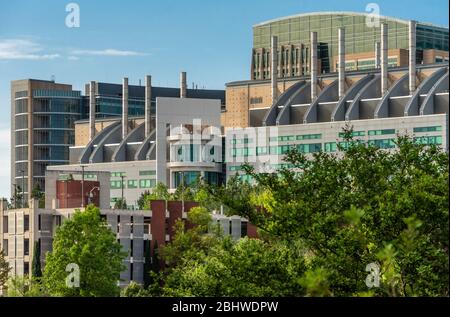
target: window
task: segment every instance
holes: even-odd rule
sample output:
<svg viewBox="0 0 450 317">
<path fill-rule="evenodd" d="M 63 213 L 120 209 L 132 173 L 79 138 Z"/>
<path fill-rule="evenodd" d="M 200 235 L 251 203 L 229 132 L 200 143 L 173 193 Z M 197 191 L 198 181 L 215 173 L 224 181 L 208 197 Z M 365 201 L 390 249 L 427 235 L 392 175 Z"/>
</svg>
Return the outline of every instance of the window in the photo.
<svg viewBox="0 0 450 317">
<path fill-rule="evenodd" d="M 353 131 L 352 134 L 352 136 L 365 136 L 365 131 Z M 339 137 L 343 138 L 345 135 L 345 133 L 344 132 L 340 132 L 339 135 Z"/>
<path fill-rule="evenodd" d="M 126 176 L 126 173 L 124 172 L 111 172 L 111 177 L 117 177 Z"/>
<path fill-rule="evenodd" d="M 29 239 L 24 239 L 24 254 L 25 256 L 29 255 Z"/>
<path fill-rule="evenodd" d="M 24 230 L 25 232 L 29 231 L 29 215 L 24 215 Z"/>
<path fill-rule="evenodd" d="M 257 147 L 256 150 L 257 155 L 265 155 L 269 154 L 268 147 Z"/>
<path fill-rule="evenodd" d="M 41 215 L 38 215 L 38 230 L 41 230 Z"/>
<path fill-rule="evenodd" d="M 423 137 L 418 137 L 414 138 L 414 141 L 419 144 L 431 145 L 432 144 L 438 145 L 442 145 L 442 136 L 427 136 Z"/>
<path fill-rule="evenodd" d="M 128 180 L 127 183 L 127 187 L 130 188 L 138 188 L 138 181 L 136 180 Z"/>
<path fill-rule="evenodd" d="M 253 141 L 253 139 L 251 138 L 235 138 L 231 140 L 231 143 L 234 144 L 245 144 L 252 143 Z"/>
<path fill-rule="evenodd" d="M 144 234 L 150 234 L 151 221 L 151 217 L 144 217 Z"/>
<path fill-rule="evenodd" d="M 428 127 L 419 127 L 413 128 L 413 132 L 415 133 L 432 132 L 442 131 L 442 126 L 432 126 Z"/>
<path fill-rule="evenodd" d="M 335 152 L 337 150 L 337 146 L 336 142 L 329 142 L 324 144 L 324 148 L 325 152 Z"/>
<path fill-rule="evenodd" d="M 154 188 L 156 185 L 156 180 L 154 179 L 142 179 L 140 180 L 139 181 L 139 188 Z"/>
<path fill-rule="evenodd" d="M 253 155 L 253 149 L 247 148 L 233 148 L 232 151 L 232 155 L 233 157 L 240 156 L 248 156 Z"/>
<path fill-rule="evenodd" d="M 24 275 L 29 275 L 29 262 L 24 262 Z"/>
<path fill-rule="evenodd" d="M 133 279 L 133 263 L 130 263 L 130 281 L 134 280 Z"/>
<path fill-rule="evenodd" d="M 252 97 L 254 98 L 250 98 L 250 104 L 259 104 L 263 102 L 263 98 L 261 97 Z"/>
<path fill-rule="evenodd" d="M 62 217 L 58 215 L 58 216 L 55 217 L 55 223 L 56 227 L 57 227 L 61 226 L 62 218 Z"/>
<path fill-rule="evenodd" d="M 126 185 L 125 181 L 121 182 L 123 181 L 111 181 L 110 184 L 111 189 L 121 189 L 126 187 Z"/>
<path fill-rule="evenodd" d="M 302 153 L 311 153 L 320 152 L 322 148 L 322 144 L 321 143 L 318 143 L 314 144 L 301 144 L 297 145 L 297 149 Z"/>
<path fill-rule="evenodd" d="M 295 136 L 291 135 L 289 136 L 285 136 L 271 137 L 270 136 L 269 141 L 291 141 L 295 140 Z"/>
<path fill-rule="evenodd" d="M 152 176 L 156 175 L 156 170 L 145 170 L 143 171 L 139 171 L 139 175 L 142 176 Z"/>
<path fill-rule="evenodd" d="M 370 145 L 372 145 L 382 149 L 385 149 L 394 148 L 396 145 L 394 141 L 394 139 L 380 139 L 378 140 L 371 140 L 367 143 Z"/>
<path fill-rule="evenodd" d="M 395 134 L 396 133 L 395 129 L 384 129 L 382 130 L 372 130 L 368 131 L 368 135 L 370 136 L 381 135 Z"/>
<path fill-rule="evenodd" d="M 297 135 L 296 139 L 299 140 L 317 139 L 321 139 L 322 138 L 322 134 L 308 134 L 304 135 Z"/>
</svg>

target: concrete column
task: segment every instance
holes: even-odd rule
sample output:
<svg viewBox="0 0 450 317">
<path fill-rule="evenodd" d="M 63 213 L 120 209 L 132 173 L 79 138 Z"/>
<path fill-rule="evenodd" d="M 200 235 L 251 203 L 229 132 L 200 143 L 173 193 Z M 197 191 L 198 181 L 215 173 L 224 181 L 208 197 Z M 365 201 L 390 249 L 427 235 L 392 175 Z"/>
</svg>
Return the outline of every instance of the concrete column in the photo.
<svg viewBox="0 0 450 317">
<path fill-rule="evenodd" d="M 259 54 L 259 79 L 264 79 L 264 49 L 261 49 L 261 52 Z"/>
<path fill-rule="evenodd" d="M 126 78 L 123 78 L 122 95 L 122 109 L 123 107 L 122 114 L 122 139 L 125 139 L 128 133 L 128 78 L 124 77 Z"/>
<path fill-rule="evenodd" d="M 180 98 L 187 98 L 187 91 L 186 76 L 186 72 L 181 72 L 180 75 Z"/>
<path fill-rule="evenodd" d="M 145 137 L 149 136 L 153 128 L 151 118 L 152 113 L 151 112 L 151 97 L 152 99 L 151 92 L 151 77 L 152 76 L 148 75 L 145 78 Z"/>
<path fill-rule="evenodd" d="M 287 51 L 288 53 L 288 70 L 287 68 L 288 73 L 286 77 L 291 77 L 292 75 L 292 45 L 289 45 L 289 47 Z"/>
<path fill-rule="evenodd" d="M 270 65 L 271 73 L 271 88 L 272 104 L 275 103 L 278 97 L 277 77 L 278 75 L 278 54 L 277 50 L 278 44 L 278 39 L 276 36 L 272 36 L 271 41 L 271 67 Z"/>
<path fill-rule="evenodd" d="M 311 66 L 310 65 L 311 81 L 311 101 L 315 100 L 317 96 L 317 32 L 311 32 L 310 37 L 311 35 L 311 56 L 310 60 Z"/>
<path fill-rule="evenodd" d="M 303 44 L 301 43 L 300 42 L 298 56 L 297 55 L 298 62 L 298 76 L 302 76 L 303 74 L 302 56 L 303 48 Z"/>
<path fill-rule="evenodd" d="M 409 86 L 410 94 L 414 94 L 413 93 L 416 89 L 416 22 L 411 20 L 410 22 L 409 20 Z"/>
<path fill-rule="evenodd" d="M 339 28 L 338 31 L 339 44 L 338 53 L 338 59 L 339 63 L 338 70 L 338 81 L 339 85 L 338 89 L 339 95 L 339 100 L 345 93 L 345 28 Z"/>
<path fill-rule="evenodd" d="M 94 138 L 95 134 L 95 125 L 96 105 L 96 101 L 95 97 L 96 93 L 96 84 L 95 80 L 90 82 L 89 91 L 89 141 L 90 141 Z"/>
<path fill-rule="evenodd" d="M 380 42 L 378 41 L 376 42 L 375 43 L 375 68 L 378 69 L 380 68 Z"/>
<path fill-rule="evenodd" d="M 383 95 L 387 92 L 388 88 L 388 26 L 386 23 L 382 23 L 381 26 L 381 94 Z"/>
</svg>

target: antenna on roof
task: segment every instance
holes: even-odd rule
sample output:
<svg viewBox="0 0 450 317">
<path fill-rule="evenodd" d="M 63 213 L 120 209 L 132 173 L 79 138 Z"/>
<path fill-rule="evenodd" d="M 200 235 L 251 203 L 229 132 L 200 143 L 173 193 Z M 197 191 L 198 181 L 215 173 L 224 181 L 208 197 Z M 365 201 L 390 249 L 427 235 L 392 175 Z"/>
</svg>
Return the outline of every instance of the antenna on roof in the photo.
<svg viewBox="0 0 450 317">
<path fill-rule="evenodd" d="M 139 79 L 139 86 L 141 86 L 141 79 Z"/>
</svg>

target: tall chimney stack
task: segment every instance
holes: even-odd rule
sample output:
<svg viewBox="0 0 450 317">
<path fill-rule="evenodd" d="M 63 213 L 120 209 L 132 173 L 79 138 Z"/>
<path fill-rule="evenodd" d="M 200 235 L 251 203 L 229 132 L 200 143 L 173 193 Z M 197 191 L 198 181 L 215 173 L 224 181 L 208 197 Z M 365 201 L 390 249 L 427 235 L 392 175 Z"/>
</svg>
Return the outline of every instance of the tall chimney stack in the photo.
<svg viewBox="0 0 450 317">
<path fill-rule="evenodd" d="M 316 99 L 317 95 L 317 32 L 311 32 L 310 37 L 311 35 L 311 56 L 310 60 L 311 66 L 310 65 L 311 81 L 311 100 L 312 102 Z"/>
<path fill-rule="evenodd" d="M 149 75 L 145 76 L 145 137 L 149 136 L 153 128 L 152 126 L 151 117 L 151 97 L 152 99 L 151 92 L 151 77 L 152 76 Z"/>
<path fill-rule="evenodd" d="M 411 20 L 410 22 L 409 20 L 409 87 L 411 96 L 416 89 L 416 22 Z"/>
<path fill-rule="evenodd" d="M 123 78 L 122 95 L 122 139 L 125 139 L 128 133 L 128 79 L 129 78 L 125 77 Z"/>
<path fill-rule="evenodd" d="M 339 64 L 338 73 L 338 78 L 339 88 L 338 86 L 339 98 L 341 98 L 345 93 L 345 28 L 339 28 L 338 31 L 339 44 L 338 53 Z"/>
<path fill-rule="evenodd" d="M 89 91 L 89 141 L 90 141 L 94 138 L 95 134 L 95 125 L 96 105 L 96 101 L 95 97 L 96 93 L 96 84 L 95 80 L 90 82 Z"/>
<path fill-rule="evenodd" d="M 386 23 L 382 23 L 381 26 L 381 94 L 383 95 L 387 92 L 388 88 L 388 26 Z"/>
<path fill-rule="evenodd" d="M 278 97 L 278 86 L 277 82 L 278 72 L 278 53 L 277 49 L 278 45 L 278 37 L 276 36 L 272 36 L 271 39 L 271 63 L 270 67 L 271 73 L 271 91 L 272 103 L 273 105 L 276 101 Z"/>
<path fill-rule="evenodd" d="M 375 43 L 375 68 L 378 69 L 380 68 L 380 43 L 381 42 L 377 41 Z"/>
<path fill-rule="evenodd" d="M 187 98 L 187 89 L 186 76 L 186 72 L 181 72 L 180 75 L 180 98 Z"/>
</svg>

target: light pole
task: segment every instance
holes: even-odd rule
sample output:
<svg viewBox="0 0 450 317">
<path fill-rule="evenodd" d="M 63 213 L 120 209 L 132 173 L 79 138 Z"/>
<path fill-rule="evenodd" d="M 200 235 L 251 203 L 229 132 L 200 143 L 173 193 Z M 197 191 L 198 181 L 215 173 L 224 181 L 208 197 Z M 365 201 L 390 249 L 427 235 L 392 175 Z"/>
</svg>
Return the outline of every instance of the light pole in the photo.
<svg viewBox="0 0 450 317">
<path fill-rule="evenodd" d="M 86 166 L 87 165 L 80 165 L 81 169 L 82 169 L 82 173 L 81 188 L 81 198 L 82 202 L 81 203 L 81 207 L 84 208 L 84 170 Z"/>
</svg>

